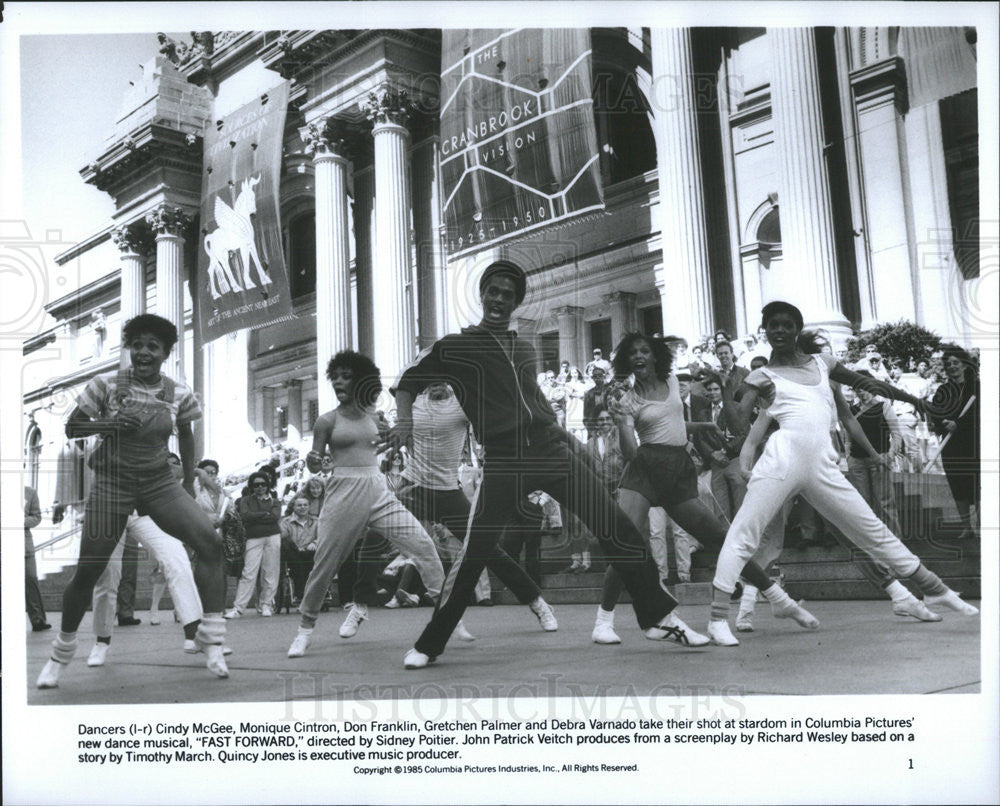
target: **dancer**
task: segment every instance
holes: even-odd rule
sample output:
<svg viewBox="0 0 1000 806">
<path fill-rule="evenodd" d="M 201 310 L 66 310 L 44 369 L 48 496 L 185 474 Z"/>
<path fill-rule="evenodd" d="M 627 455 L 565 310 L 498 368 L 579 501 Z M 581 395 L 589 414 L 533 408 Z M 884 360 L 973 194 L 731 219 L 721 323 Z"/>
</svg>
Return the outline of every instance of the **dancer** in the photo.
<svg viewBox="0 0 1000 806">
<path fill-rule="evenodd" d="M 803 336 L 803 318 L 799 309 L 787 302 L 775 301 L 762 308 L 762 321 L 773 349 L 769 365 L 749 375 L 743 402 L 752 406 L 759 396 L 763 405 L 741 451 L 741 466 L 749 481 L 747 495 L 729 530 L 717 564 L 709 631 L 718 644 L 738 645 L 728 626 L 729 600 L 742 566 L 756 553 L 762 532 L 788 498 L 799 493 L 853 542 L 891 569 L 898 578 L 910 578 L 924 593 L 924 604 L 930 607 L 939 604 L 972 616 L 979 610 L 963 601 L 926 567 L 876 516 L 839 470 L 830 436 L 836 404 L 830 380 L 847 383 L 920 406 L 919 401 L 887 384 L 847 370 L 832 357 L 820 352 L 810 333 Z M 773 420 L 780 426 L 770 438 L 759 461 L 753 466 L 756 450 Z"/>
<path fill-rule="evenodd" d="M 631 374 L 635 383 L 613 403 L 623 453 L 628 461 L 617 492 L 619 504 L 637 528 L 646 522 L 651 506 L 662 507 L 681 528 L 707 547 L 721 547 L 726 537 L 725 525 L 699 499 L 697 472 L 686 448 L 690 435 L 711 434 L 721 438 L 722 432 L 712 421 L 686 421 L 677 376 L 671 372 L 673 356 L 665 341 L 630 332 L 616 347 L 613 366 L 619 383 Z M 798 605 L 749 558 L 740 572 L 747 581 L 761 589 L 771 602 L 777 617 L 794 619 L 804 627 L 815 628 L 817 621 Z M 621 592 L 621 582 L 615 569 L 610 566 L 605 573 L 604 586 L 592 637 L 595 644 L 621 643 L 613 625 L 613 611 Z M 641 444 L 636 444 L 636 432 Z"/>
<path fill-rule="evenodd" d="M 470 504 L 460 487 L 458 471 L 469 432 L 468 420 L 452 390 L 446 383 L 438 382 L 430 385 L 415 400 L 412 406 L 413 428 L 408 462 L 402 474 L 403 482 L 397 494 L 400 500 L 424 525 L 439 524 L 449 532 L 446 551 L 454 557 L 443 589 L 445 597 L 454 583 L 465 547 L 464 539 L 470 514 Z M 558 624 L 552 609 L 542 597 L 540 588 L 517 562 L 496 543 L 484 563 L 537 618 L 544 631 L 557 631 Z M 474 640 L 460 620 L 456 628 L 456 636 L 463 640 Z"/>
<path fill-rule="evenodd" d="M 197 630 L 196 640 L 207 654 L 210 669 L 221 678 L 229 675 L 221 650 L 225 627 L 222 617 L 224 584 L 221 540 L 193 498 L 195 447 L 191 423 L 201 416 L 201 409 L 189 387 L 160 373 L 161 367 L 177 340 L 176 326 L 164 318 L 145 313 L 128 321 L 123 329 L 123 345 L 131 357 L 131 369 L 100 375 L 88 382 L 66 424 L 69 439 L 100 433 L 104 438 L 91 460 L 95 475 L 85 512 L 77 570 L 64 592 L 61 630 L 53 643 L 52 656 L 37 679 L 38 688 L 57 687 L 61 670 L 70 662 L 77 648 L 76 632 L 90 602 L 93 590 L 124 530 L 129 514 L 136 508 L 150 516 L 160 528 L 191 546 L 200 556 L 195 578 L 205 611 Z M 183 466 L 183 487 L 176 482 L 169 467 L 167 442 L 175 428 Z"/>
<path fill-rule="evenodd" d="M 867 554 L 858 555 L 855 546 L 836 529 L 833 534 L 838 543 L 852 551 L 852 559 L 865 578 L 874 586 L 885 592 L 890 598 L 894 615 L 909 616 L 924 622 L 935 622 L 943 620 L 940 615 L 932 611 L 903 585 L 886 566 L 869 558 Z M 880 454 L 868 437 L 866 431 L 856 419 L 839 383 L 831 382 L 838 417 L 851 439 L 852 450 L 859 456 L 866 455 L 872 463 L 879 462 L 882 470 L 887 461 L 885 453 Z M 793 500 L 790 496 L 784 503 L 777 514 L 763 531 L 761 542 L 753 558 L 765 570 L 780 554 L 783 547 L 784 531 Z M 738 632 L 751 632 L 757 589 L 745 584 L 735 624 Z M 773 420 L 765 432 L 764 441 L 777 429 Z M 870 394 L 859 389 L 859 397 Z M 759 445 L 755 452 L 759 456 L 762 450 Z"/>
<path fill-rule="evenodd" d="M 385 479 L 379 469 L 375 450 L 379 436 L 378 417 L 372 407 L 382 390 L 379 368 L 367 357 L 352 351 L 341 351 L 330 360 L 326 372 L 339 403 L 337 408 L 320 416 L 316 421 L 312 449 L 307 456 L 307 465 L 312 473 L 320 470 L 324 453 L 329 450 L 335 468 L 328 482 L 317 530 L 317 546 L 313 568 L 308 577 L 300 606 L 301 624 L 288 652 L 288 657 L 301 657 L 307 651 L 330 581 L 369 527 L 383 535 L 401 552 L 413 559 L 431 596 L 438 597 L 445 577 L 433 542 L 416 519 L 388 490 Z"/>
<path fill-rule="evenodd" d="M 174 608 L 184 632 L 184 652 L 195 655 L 203 651 L 195 639 L 202 617 L 203 607 L 195 582 L 190 559 L 184 544 L 159 528 L 151 518 L 133 513 L 129 517 L 126 529 L 127 534 L 145 548 L 156 561 L 165 580 L 164 587 L 169 589 Z M 93 597 L 93 628 L 96 639 L 87 660 L 88 667 L 105 666 L 113 634 L 116 600 L 121 569 L 124 535 L 112 554 L 104 571 L 95 586 Z M 210 670 L 214 672 L 212 656 L 207 656 L 206 661 Z M 222 655 L 230 655 L 232 650 L 223 644 Z M 159 624 L 158 620 L 151 619 L 150 624 Z"/>
<path fill-rule="evenodd" d="M 397 421 L 386 443 L 395 450 L 408 441 L 413 427 L 412 406 L 415 396 L 434 381 L 446 380 L 452 387 L 486 454 L 484 474 L 454 586 L 437 608 L 430 622 L 404 660 L 405 669 L 423 668 L 441 654 L 464 611 L 487 558 L 491 555 L 511 512 L 527 494 L 540 488 L 580 517 L 593 534 L 598 535 L 607 556 L 617 566 L 632 597 L 639 625 L 651 640 L 671 639 L 686 646 L 707 644 L 708 639 L 692 631 L 672 612 L 678 603 L 660 585 L 655 565 L 648 557 L 640 533 L 610 498 L 579 442 L 559 426 L 536 381 L 536 354 L 531 345 L 508 330 L 512 314 L 526 296 L 526 275 L 519 265 L 500 260 L 484 269 L 479 285 L 483 314 L 480 324 L 439 340 L 404 371 L 397 389 Z"/>
</svg>

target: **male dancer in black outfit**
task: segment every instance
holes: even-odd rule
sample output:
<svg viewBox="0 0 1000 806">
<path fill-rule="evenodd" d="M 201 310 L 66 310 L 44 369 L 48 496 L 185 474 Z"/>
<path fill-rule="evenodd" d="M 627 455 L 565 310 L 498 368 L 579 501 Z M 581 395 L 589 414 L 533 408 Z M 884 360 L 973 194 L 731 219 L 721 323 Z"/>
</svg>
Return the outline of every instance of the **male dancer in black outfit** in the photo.
<svg viewBox="0 0 1000 806">
<path fill-rule="evenodd" d="M 422 668 L 440 655 L 461 617 L 479 576 L 512 513 L 529 492 L 542 489 L 578 516 L 598 539 L 631 596 L 639 626 L 651 640 L 669 639 L 686 646 L 704 646 L 710 639 L 691 630 L 672 612 L 678 602 L 661 587 L 657 570 L 638 531 L 610 496 L 574 439 L 561 427 L 536 383 L 536 357 L 532 346 L 507 329 L 513 312 L 524 300 L 527 279 L 523 269 L 507 261 L 498 261 L 485 268 L 479 287 L 484 317 L 479 324 L 442 338 L 403 372 L 396 389 L 397 421 L 385 443 L 395 449 L 407 442 L 412 432 L 412 400 L 432 381 L 449 382 L 486 452 L 484 474 L 464 553 L 452 590 L 442 597 L 431 620 L 403 662 L 407 669 Z"/>
</svg>

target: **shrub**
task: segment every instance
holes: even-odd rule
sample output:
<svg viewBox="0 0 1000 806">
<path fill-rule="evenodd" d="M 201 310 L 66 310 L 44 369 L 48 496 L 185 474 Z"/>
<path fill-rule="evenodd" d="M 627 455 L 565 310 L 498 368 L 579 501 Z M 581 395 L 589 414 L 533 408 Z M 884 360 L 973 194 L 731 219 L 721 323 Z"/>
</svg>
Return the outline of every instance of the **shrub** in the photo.
<svg viewBox="0 0 1000 806">
<path fill-rule="evenodd" d="M 887 364 L 893 360 L 898 360 L 905 371 L 909 365 L 923 359 L 930 361 L 933 353 L 941 346 L 941 337 L 932 331 L 908 321 L 900 320 L 894 323 L 880 324 L 849 339 L 847 345 L 849 361 L 855 362 L 863 355 L 866 344 L 875 344 L 877 350 Z"/>
</svg>

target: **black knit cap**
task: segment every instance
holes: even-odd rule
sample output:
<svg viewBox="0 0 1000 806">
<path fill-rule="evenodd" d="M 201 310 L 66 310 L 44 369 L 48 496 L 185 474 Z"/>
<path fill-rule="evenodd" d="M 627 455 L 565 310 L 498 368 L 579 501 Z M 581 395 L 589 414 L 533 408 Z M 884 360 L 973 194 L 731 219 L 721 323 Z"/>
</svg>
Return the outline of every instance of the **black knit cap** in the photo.
<svg viewBox="0 0 1000 806">
<path fill-rule="evenodd" d="M 768 303 L 763 307 L 761 312 L 762 318 L 762 325 L 766 326 L 767 322 L 772 315 L 779 313 L 786 313 L 791 315 L 796 322 L 798 329 L 802 330 L 804 326 L 804 319 L 800 309 L 790 303 L 783 301 L 777 300 Z"/>
<path fill-rule="evenodd" d="M 479 291 L 481 296 L 484 292 L 488 281 L 492 276 L 499 275 L 509 277 L 515 283 L 516 297 L 516 304 L 520 306 L 526 294 L 526 275 L 523 269 L 508 260 L 498 260 L 491 264 L 484 270 L 479 282 Z"/>
</svg>

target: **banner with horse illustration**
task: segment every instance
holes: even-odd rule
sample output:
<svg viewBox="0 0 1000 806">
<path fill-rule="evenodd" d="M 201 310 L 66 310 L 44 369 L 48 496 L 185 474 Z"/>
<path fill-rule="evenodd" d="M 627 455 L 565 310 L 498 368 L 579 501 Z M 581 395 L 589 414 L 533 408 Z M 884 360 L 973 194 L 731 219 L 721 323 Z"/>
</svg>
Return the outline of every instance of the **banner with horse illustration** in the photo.
<svg viewBox="0 0 1000 806">
<path fill-rule="evenodd" d="M 204 137 L 204 157 L 197 274 L 196 280 L 199 309 L 198 326 L 204 343 L 230 332 L 270 324 L 292 316 L 292 303 L 282 247 L 279 208 L 279 188 L 283 137 L 288 97 L 288 83 L 283 83 L 257 99 L 209 125 Z"/>
</svg>

